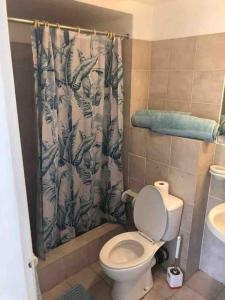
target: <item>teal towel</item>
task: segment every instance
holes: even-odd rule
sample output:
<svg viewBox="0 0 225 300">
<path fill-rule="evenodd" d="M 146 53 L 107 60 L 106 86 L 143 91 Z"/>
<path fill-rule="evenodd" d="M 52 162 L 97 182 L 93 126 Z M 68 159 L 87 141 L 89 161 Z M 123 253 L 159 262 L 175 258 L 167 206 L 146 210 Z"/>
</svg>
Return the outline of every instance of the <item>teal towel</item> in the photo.
<svg viewBox="0 0 225 300">
<path fill-rule="evenodd" d="M 133 126 L 148 128 L 156 132 L 163 134 L 185 137 L 202 140 L 209 142 L 213 142 L 217 136 L 218 132 L 219 124 L 213 120 L 195 117 L 185 113 L 164 111 L 152 110 L 142 110 L 136 112 L 132 117 L 132 122 Z"/>
</svg>

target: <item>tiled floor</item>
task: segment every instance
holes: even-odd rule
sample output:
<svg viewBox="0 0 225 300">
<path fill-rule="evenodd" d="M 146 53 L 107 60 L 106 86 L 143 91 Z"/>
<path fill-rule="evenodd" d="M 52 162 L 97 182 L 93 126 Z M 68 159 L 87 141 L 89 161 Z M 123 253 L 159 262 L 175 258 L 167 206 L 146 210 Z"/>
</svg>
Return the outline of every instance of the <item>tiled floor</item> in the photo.
<svg viewBox="0 0 225 300">
<path fill-rule="evenodd" d="M 159 268 L 153 271 L 154 283 L 153 289 L 142 299 L 145 300 L 163 300 L 167 299 L 174 300 L 225 300 L 225 286 L 211 278 L 206 274 L 200 271 L 196 272 L 186 283 L 181 289 L 170 289 L 167 284 L 165 271 Z M 43 300 L 55 300 L 63 294 L 77 283 L 82 284 L 89 292 L 92 296 L 94 300 L 111 300 L 111 293 L 112 281 L 102 273 L 101 269 L 98 263 L 94 263 L 68 279 L 43 295 Z"/>
</svg>

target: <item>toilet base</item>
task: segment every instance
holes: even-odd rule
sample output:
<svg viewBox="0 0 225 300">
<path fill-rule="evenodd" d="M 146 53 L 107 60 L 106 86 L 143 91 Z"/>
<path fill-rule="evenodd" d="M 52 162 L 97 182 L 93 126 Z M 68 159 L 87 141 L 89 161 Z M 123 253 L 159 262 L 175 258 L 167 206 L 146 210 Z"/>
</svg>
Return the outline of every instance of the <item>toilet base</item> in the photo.
<svg viewBox="0 0 225 300">
<path fill-rule="evenodd" d="M 140 277 L 135 280 L 123 281 L 114 281 L 114 283 L 112 291 L 112 299 L 115 300 L 138 300 L 142 298 L 145 294 L 149 292 L 149 291 L 153 286 L 153 282 L 151 268 L 149 267 Z"/>
</svg>

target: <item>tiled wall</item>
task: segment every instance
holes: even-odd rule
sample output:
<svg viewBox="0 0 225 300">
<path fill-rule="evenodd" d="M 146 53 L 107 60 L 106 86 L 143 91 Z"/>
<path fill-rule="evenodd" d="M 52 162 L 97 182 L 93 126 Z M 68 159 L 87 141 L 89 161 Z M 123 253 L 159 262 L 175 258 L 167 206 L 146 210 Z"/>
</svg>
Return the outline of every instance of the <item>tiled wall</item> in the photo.
<svg viewBox="0 0 225 300">
<path fill-rule="evenodd" d="M 190 111 L 193 115 L 211 118 L 218 120 L 223 96 L 225 67 L 225 35 L 220 33 L 215 35 L 154 42 L 147 42 L 135 40 L 124 41 L 124 61 L 125 97 L 124 120 L 124 143 L 123 152 L 125 188 L 130 188 L 137 191 L 146 184 L 152 184 L 157 180 L 166 180 L 170 183 L 171 193 L 185 200 L 180 233 L 183 237 L 181 257 L 181 265 L 186 272 L 188 278 L 199 266 L 200 255 L 205 213 L 207 203 L 209 182 L 208 168 L 212 163 L 215 145 L 184 138 L 159 135 L 144 129 L 131 127 L 130 117 L 136 110 L 144 108 L 151 108 L 184 111 Z M 175 242 L 167 244 L 173 259 Z"/>
<path fill-rule="evenodd" d="M 209 35 L 152 42 L 151 53 L 151 61 L 150 84 L 149 101 L 148 106 L 151 108 L 184 111 L 190 111 L 193 115 L 212 119 L 219 120 L 222 99 L 223 97 L 225 66 L 225 33 L 219 34 Z"/>
<path fill-rule="evenodd" d="M 214 278 L 221 282 L 225 284 L 225 244 L 223 243 L 212 234 L 205 223 L 204 234 L 202 244 L 201 258 L 200 265 L 200 269 L 206 272 Z M 225 202 L 225 181 L 219 181 L 212 177 L 211 180 L 208 200 L 206 214 L 206 218 L 210 209 L 216 205 Z M 221 165 L 225 167 L 225 145 L 216 145 L 216 149 L 215 153 L 214 164 Z"/>
</svg>

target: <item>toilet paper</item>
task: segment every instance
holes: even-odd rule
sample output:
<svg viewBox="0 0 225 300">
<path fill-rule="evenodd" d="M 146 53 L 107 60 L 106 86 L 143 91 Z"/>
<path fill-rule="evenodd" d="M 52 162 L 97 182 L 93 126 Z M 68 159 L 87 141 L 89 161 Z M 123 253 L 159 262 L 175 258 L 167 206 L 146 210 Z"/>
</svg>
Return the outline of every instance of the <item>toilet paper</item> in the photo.
<svg viewBox="0 0 225 300">
<path fill-rule="evenodd" d="M 160 190 L 160 192 L 167 194 L 169 193 L 169 183 L 165 181 L 156 181 L 154 184 L 154 186 Z"/>
</svg>

